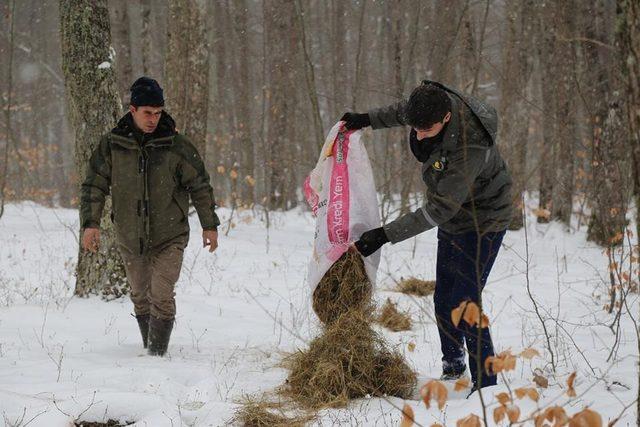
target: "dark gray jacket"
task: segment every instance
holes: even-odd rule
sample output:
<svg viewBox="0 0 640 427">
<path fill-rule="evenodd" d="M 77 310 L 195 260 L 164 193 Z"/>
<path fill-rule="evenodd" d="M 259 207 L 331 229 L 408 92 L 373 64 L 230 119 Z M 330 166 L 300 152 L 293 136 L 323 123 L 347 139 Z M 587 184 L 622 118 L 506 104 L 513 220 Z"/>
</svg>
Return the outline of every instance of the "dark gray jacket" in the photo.
<svg viewBox="0 0 640 427">
<path fill-rule="evenodd" d="M 427 188 L 427 199 L 425 205 L 414 212 L 407 214 L 384 226 L 384 230 L 392 243 L 397 243 L 437 226 L 447 232 L 456 234 L 473 231 L 480 233 L 502 231 L 508 228 L 512 215 L 511 177 L 495 143 L 497 131 L 498 118 L 494 108 L 471 97 L 460 93 L 437 82 L 429 82 L 446 90 L 452 101 L 452 116 L 444 132 L 443 140 L 422 165 L 422 176 Z M 406 100 L 389 106 L 370 111 L 369 115 L 373 129 L 406 125 Z"/>
</svg>

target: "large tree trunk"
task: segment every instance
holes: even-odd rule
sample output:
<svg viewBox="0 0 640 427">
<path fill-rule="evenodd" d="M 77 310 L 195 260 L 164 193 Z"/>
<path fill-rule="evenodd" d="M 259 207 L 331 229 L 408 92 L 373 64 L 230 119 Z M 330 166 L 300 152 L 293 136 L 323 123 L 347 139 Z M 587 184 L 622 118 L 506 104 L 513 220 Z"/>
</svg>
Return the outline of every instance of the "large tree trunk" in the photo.
<svg viewBox="0 0 640 427">
<path fill-rule="evenodd" d="M 544 223 L 549 221 L 552 207 L 556 161 L 556 145 L 555 141 L 557 122 L 556 109 L 557 105 L 554 87 L 554 79 L 556 79 L 556 58 L 553 21 L 554 9 L 548 4 L 539 4 L 539 23 L 537 27 L 539 31 L 539 49 L 541 76 L 541 87 L 543 106 L 543 142 L 540 162 L 539 209 L 538 222 Z"/>
<path fill-rule="evenodd" d="M 505 156 L 513 178 L 514 213 L 509 229 L 517 230 L 523 227 L 522 202 L 522 194 L 526 190 L 527 158 L 527 151 L 529 127 L 529 109 L 526 99 L 533 62 L 531 56 L 532 38 L 535 34 L 531 27 L 531 14 L 533 10 L 533 0 L 508 1 L 506 11 L 506 27 L 505 44 L 503 52 L 503 69 L 500 84 L 501 95 L 499 108 L 500 112 L 499 141 L 502 147 L 506 148 Z"/>
<path fill-rule="evenodd" d="M 557 121 L 555 141 L 558 147 L 556 178 L 557 185 L 553 202 L 552 219 L 558 219 L 569 228 L 572 214 L 572 202 L 574 191 L 574 175 L 575 149 L 578 133 L 576 104 L 576 54 L 573 40 L 576 28 L 575 15 L 575 2 L 570 0 L 555 3 L 554 26 L 556 34 L 555 43 L 555 68 L 558 72 L 555 81 L 555 94 L 557 109 Z M 560 34 L 565 36 L 560 40 Z"/>
<path fill-rule="evenodd" d="M 111 0 L 109 3 L 110 21 L 113 38 L 113 44 L 116 54 L 115 62 L 116 64 L 116 79 L 123 107 L 127 104 L 129 89 L 133 81 L 132 51 L 131 46 L 130 23 L 127 0 Z"/>
<path fill-rule="evenodd" d="M 628 106 L 628 120 L 630 133 L 631 155 L 633 162 L 633 178 L 636 213 L 636 240 L 640 243 L 640 122 L 640 4 L 632 0 L 618 0 L 619 19 L 618 26 L 620 31 L 618 35 L 622 50 L 621 60 L 626 79 L 626 90 Z M 640 400 L 637 412 L 640 414 Z"/>
<path fill-rule="evenodd" d="M 588 239 L 606 247 L 620 243 L 626 224 L 626 216 L 629 192 L 627 153 L 625 152 L 627 135 L 624 125 L 623 100 L 620 94 L 622 89 L 620 81 L 616 78 L 620 73 L 621 60 L 619 52 L 610 50 L 606 46 L 614 43 L 613 27 L 608 9 L 609 3 L 600 0 L 592 10 L 593 17 L 586 33 L 586 37 L 597 42 L 585 44 L 585 57 L 589 65 L 587 74 L 589 83 L 586 99 L 591 109 L 592 143 L 592 170 L 591 187 L 589 193 L 592 212 L 588 229 Z"/>
<path fill-rule="evenodd" d="M 265 7 L 265 23 L 267 78 L 267 135 L 266 142 L 269 186 L 268 203 L 270 209 L 288 209 L 296 205 L 296 197 L 293 191 L 297 185 L 294 178 L 293 145 L 295 141 L 292 135 L 295 129 L 296 97 L 296 87 L 302 84 L 295 79 L 294 71 L 296 64 L 292 63 L 293 54 L 298 46 L 290 27 L 296 18 L 293 1 L 287 0 L 268 1 Z"/>
<path fill-rule="evenodd" d="M 86 174 L 88 160 L 100 137 L 114 125 L 120 114 L 120 102 L 116 87 L 115 71 L 110 56 L 110 27 L 106 0 L 60 0 L 60 9 L 62 60 L 70 116 L 72 125 L 75 130 L 77 175 L 82 179 Z M 120 296 L 126 289 L 127 284 L 122 262 L 116 247 L 112 223 L 109 218 L 110 209 L 110 199 L 105 207 L 101 225 L 102 231 L 100 251 L 95 255 L 79 250 L 77 270 L 76 295 L 100 293 L 106 296 Z"/>
<path fill-rule="evenodd" d="M 203 11 L 204 7 L 199 0 L 169 0 L 169 45 L 165 73 L 168 110 L 175 120 L 179 131 L 190 138 L 203 157 L 205 156 L 208 106 L 209 62 L 207 37 Z"/>
</svg>

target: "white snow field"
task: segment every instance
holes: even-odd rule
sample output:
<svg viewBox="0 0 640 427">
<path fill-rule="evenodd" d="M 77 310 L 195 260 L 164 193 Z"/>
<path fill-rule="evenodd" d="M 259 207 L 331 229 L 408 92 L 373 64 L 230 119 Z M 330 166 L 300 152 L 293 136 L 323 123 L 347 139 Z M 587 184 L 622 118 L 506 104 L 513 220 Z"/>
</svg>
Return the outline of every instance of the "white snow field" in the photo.
<svg viewBox="0 0 640 427">
<path fill-rule="evenodd" d="M 135 426 L 228 426 L 243 397 L 269 391 L 284 383 L 287 373 L 279 364 L 283 354 L 302 346 L 318 332 L 309 307 L 305 278 L 313 237 L 313 217 L 303 210 L 271 214 L 269 232 L 259 215 L 243 211 L 228 236 L 224 236 L 229 210 L 220 209 L 223 224 L 218 251 L 213 255 L 202 249 L 198 218 L 192 218 L 192 232 L 177 290 L 178 315 L 167 358 L 149 357 L 143 350 L 131 303 L 127 298 L 106 302 L 97 297 L 82 299 L 73 296 L 78 220 L 76 210 L 50 209 L 31 203 L 10 204 L 0 222 L 0 413 L 6 426 L 70 426 L 77 417 L 86 421 L 117 420 L 135 422 Z M 602 310 L 607 301 L 608 262 L 602 250 L 585 240 L 585 226 L 578 232 L 566 233 L 560 224 L 538 225 L 529 214 L 529 284 L 545 321 L 555 358 L 556 372 L 551 369 L 547 340 L 527 292 L 525 231 L 508 233 L 484 294 L 497 351 L 510 349 L 515 353 L 532 346 L 543 355 L 528 361 L 518 360 L 517 368 L 505 375 L 511 389 L 530 385 L 535 370 L 549 379 L 549 388 L 540 390 L 540 401 L 518 400 L 523 419 L 538 406 L 562 405 L 570 415 L 588 406 L 601 414 L 606 423 L 622 415 L 617 425 L 636 425 L 635 401 L 638 387 L 638 345 L 634 326 L 626 309 L 621 318 L 617 350 L 609 357 L 617 337 L 609 326 L 616 318 Z M 396 333 L 381 330 L 392 347 L 399 349 L 423 378 L 440 375 L 439 343 L 431 298 L 415 298 L 391 291 L 394 281 L 406 276 L 435 279 L 436 231 L 431 231 L 404 243 L 384 246 L 375 299 L 382 302 L 388 297 L 413 314 L 413 331 Z M 398 426 L 403 404 L 410 404 L 422 426 L 438 422 L 449 426 L 470 413 L 483 414 L 477 393 L 469 399 L 451 399 L 441 412 L 434 404 L 428 411 L 421 401 L 406 401 L 393 397 L 354 400 L 346 409 L 320 411 L 316 425 Z M 496 404 L 495 394 L 508 389 L 502 380 L 500 385 L 484 391 L 490 422 Z M 576 398 L 566 396 L 566 379 L 576 370 Z M 628 304 L 633 315 L 639 314 L 637 294 L 630 294 Z"/>
</svg>

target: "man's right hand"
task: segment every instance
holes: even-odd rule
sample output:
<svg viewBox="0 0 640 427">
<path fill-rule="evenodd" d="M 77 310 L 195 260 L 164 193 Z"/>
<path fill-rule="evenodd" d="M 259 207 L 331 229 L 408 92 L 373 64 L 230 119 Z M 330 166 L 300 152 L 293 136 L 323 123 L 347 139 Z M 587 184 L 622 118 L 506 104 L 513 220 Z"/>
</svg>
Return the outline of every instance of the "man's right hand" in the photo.
<svg viewBox="0 0 640 427">
<path fill-rule="evenodd" d="M 99 228 L 85 228 L 83 232 L 82 241 L 82 248 L 87 251 L 89 251 L 93 253 L 97 253 L 100 243 L 100 232 Z"/>
<path fill-rule="evenodd" d="M 357 130 L 371 125 L 370 116 L 366 113 L 346 112 L 340 120 L 345 122 L 345 128 L 348 130 Z"/>
</svg>

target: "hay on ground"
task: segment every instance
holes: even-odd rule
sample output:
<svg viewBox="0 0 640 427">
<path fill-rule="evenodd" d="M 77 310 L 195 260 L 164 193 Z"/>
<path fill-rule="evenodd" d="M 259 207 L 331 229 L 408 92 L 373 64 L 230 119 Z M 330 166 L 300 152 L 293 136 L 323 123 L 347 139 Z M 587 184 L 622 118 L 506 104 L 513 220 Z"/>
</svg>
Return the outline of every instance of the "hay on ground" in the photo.
<svg viewBox="0 0 640 427">
<path fill-rule="evenodd" d="M 388 349 L 380 336 L 369 327 L 370 315 L 356 311 L 350 311 L 340 316 L 324 330 L 324 334 L 314 339 L 310 344 L 308 350 L 296 352 L 285 359 L 285 365 L 291 370 L 283 392 L 305 407 L 315 409 L 326 407 L 341 407 L 346 405 L 350 399 L 361 398 L 367 396 L 382 396 L 386 395 L 409 398 L 416 384 L 416 375 L 407 365 L 401 355 Z"/>
<path fill-rule="evenodd" d="M 264 400 L 247 399 L 236 413 L 233 422 L 234 425 L 240 425 L 244 427 L 283 427 L 288 426 L 297 427 L 301 427 L 313 419 L 313 416 L 305 415 L 288 416 L 283 409 L 283 403 L 279 402 L 271 402 Z"/>
<path fill-rule="evenodd" d="M 332 323 L 343 314 L 350 311 L 371 312 L 373 308 L 372 301 L 372 285 L 365 271 L 363 259 L 357 252 L 349 250 L 327 271 L 313 293 L 313 309 L 321 321 L 326 325 Z"/>
<path fill-rule="evenodd" d="M 396 290 L 402 293 L 419 296 L 426 296 L 430 295 L 434 293 L 435 289 L 436 282 L 432 280 L 423 280 L 413 277 L 411 277 L 406 279 L 402 279 L 397 285 Z"/>
<path fill-rule="evenodd" d="M 412 322 L 410 316 L 405 312 L 400 312 L 397 307 L 397 304 L 388 299 L 383 306 L 377 320 L 378 323 L 394 332 L 405 331 L 410 330 L 412 326 Z"/>
</svg>

